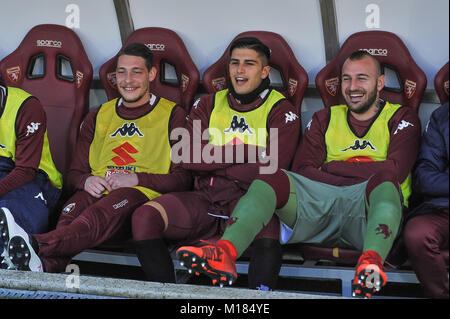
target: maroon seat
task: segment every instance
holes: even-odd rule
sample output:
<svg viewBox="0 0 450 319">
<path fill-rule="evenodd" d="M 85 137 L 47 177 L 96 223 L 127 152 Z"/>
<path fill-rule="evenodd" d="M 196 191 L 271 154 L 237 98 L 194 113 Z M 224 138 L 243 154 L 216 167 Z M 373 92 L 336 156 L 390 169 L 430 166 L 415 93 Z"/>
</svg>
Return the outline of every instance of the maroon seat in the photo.
<svg viewBox="0 0 450 319">
<path fill-rule="evenodd" d="M 449 101 L 449 62 L 447 62 L 438 72 L 435 77 L 434 82 L 435 90 L 439 98 L 441 104 L 445 104 L 444 103 Z"/>
<path fill-rule="evenodd" d="M 1 75 L 6 85 L 21 88 L 38 98 L 43 105 L 47 118 L 47 124 L 48 136 L 53 159 L 58 170 L 62 173 L 64 178 L 74 152 L 78 131 L 83 118 L 89 109 L 89 93 L 93 72 L 91 64 L 79 38 L 75 32 L 64 26 L 48 24 L 42 24 L 34 27 L 28 32 L 16 50 L 4 58 L 0 63 L 0 69 Z"/>
<path fill-rule="evenodd" d="M 389 102 L 413 107 L 417 112 L 426 87 L 427 82 L 425 73 L 420 69 L 411 56 L 408 49 L 400 38 L 396 35 L 392 33 L 384 31 L 363 31 L 351 35 L 344 43 L 337 54 L 317 75 L 315 80 L 316 86 L 321 96 L 325 107 L 345 103 L 340 90 L 340 74 L 343 63 L 350 54 L 359 49 L 366 50 L 379 60 L 386 73 L 388 68 L 396 73 L 399 83 L 399 87 L 390 87 L 386 86 L 381 92 L 381 98 Z"/>
<path fill-rule="evenodd" d="M 241 33 L 234 38 L 232 42 L 238 38 L 247 37 L 253 37 L 257 38 L 271 49 L 271 55 L 269 63 L 272 68 L 276 69 L 280 72 L 283 82 L 281 86 L 276 86 L 271 83 L 271 87 L 275 88 L 291 101 L 292 104 L 297 108 L 300 114 L 301 109 L 301 105 L 308 82 L 308 76 L 306 72 L 299 63 L 290 47 L 287 43 L 279 34 L 265 31 L 250 31 Z M 230 44 L 221 57 L 203 73 L 202 82 L 203 86 L 208 93 L 213 93 L 228 87 L 229 79 L 228 71 L 229 55 L 229 50 Z"/>
<path fill-rule="evenodd" d="M 361 255 L 360 251 L 349 249 L 335 248 L 331 248 L 309 245 L 303 244 L 298 246 L 301 254 L 305 259 L 312 260 L 327 260 L 345 264 L 355 264 Z"/>
<path fill-rule="evenodd" d="M 198 86 L 200 78 L 199 72 L 191 58 L 181 38 L 175 32 L 168 29 L 155 27 L 149 27 L 136 30 L 129 36 L 123 45 L 123 47 L 131 43 L 136 42 L 144 43 L 151 49 L 154 56 L 154 64 L 158 72 L 156 79 L 151 84 L 150 88 L 151 92 L 177 103 L 188 111 L 192 105 Z M 116 83 L 115 72 L 116 57 L 113 57 L 101 66 L 99 73 L 100 78 L 109 100 L 119 96 Z M 171 65 L 175 68 L 176 78 L 166 78 L 167 65 Z"/>
</svg>

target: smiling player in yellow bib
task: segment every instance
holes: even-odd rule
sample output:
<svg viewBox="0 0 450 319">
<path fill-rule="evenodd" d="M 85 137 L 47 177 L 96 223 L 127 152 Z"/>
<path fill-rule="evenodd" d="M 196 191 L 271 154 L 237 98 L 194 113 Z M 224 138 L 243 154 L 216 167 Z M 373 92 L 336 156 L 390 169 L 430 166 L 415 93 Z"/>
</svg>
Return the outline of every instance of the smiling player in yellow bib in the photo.
<svg viewBox="0 0 450 319">
<path fill-rule="evenodd" d="M 167 191 L 185 190 L 191 186 L 191 175 L 178 166 L 171 164 L 171 144 L 169 138 L 170 129 L 184 126 L 186 115 L 185 111 L 174 103 L 151 93 L 149 89 L 150 82 L 154 80 L 157 72 L 153 64 L 152 52 L 142 43 L 132 43 L 118 53 L 116 70 L 117 86 L 121 97 L 105 103 L 87 115 L 81 127 L 76 156 L 68 173 L 68 184 L 77 191 L 65 204 L 55 230 L 44 234 L 27 234 L 18 227 L 11 216 L 6 216 L 6 227 L 10 234 L 8 251 L 15 268 L 27 270 L 53 272 L 62 272 L 72 257 L 87 248 L 94 247 L 111 238 L 126 240 L 131 238 L 131 215 L 135 208 Z"/>
</svg>

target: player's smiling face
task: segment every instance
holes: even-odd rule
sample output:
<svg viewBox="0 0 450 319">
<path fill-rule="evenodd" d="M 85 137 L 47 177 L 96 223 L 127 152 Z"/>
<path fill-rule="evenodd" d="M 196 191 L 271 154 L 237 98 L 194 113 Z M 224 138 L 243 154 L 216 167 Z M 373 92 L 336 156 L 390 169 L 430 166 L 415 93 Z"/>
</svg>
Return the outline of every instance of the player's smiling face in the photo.
<svg viewBox="0 0 450 319">
<path fill-rule="evenodd" d="M 229 71 L 231 82 L 236 93 L 241 94 L 246 94 L 250 93 L 258 87 L 261 83 L 269 74 L 270 66 L 264 66 L 259 55 L 255 50 L 246 48 L 237 48 L 232 51 L 229 66 Z"/>
<path fill-rule="evenodd" d="M 150 100 L 149 84 L 156 76 L 156 70 L 153 66 L 149 71 L 146 66 L 144 58 L 136 56 L 126 55 L 122 55 L 118 58 L 116 70 L 117 87 L 123 99 L 123 104 L 128 107 L 136 107 L 145 103 Z"/>
<path fill-rule="evenodd" d="M 379 93 L 384 86 L 384 75 L 377 74 L 376 66 L 370 57 L 365 57 L 359 60 L 346 60 L 342 69 L 342 94 L 350 111 L 355 115 L 361 119 L 363 119 L 367 116 L 371 116 L 376 113 L 376 103 L 379 97 Z"/>
</svg>

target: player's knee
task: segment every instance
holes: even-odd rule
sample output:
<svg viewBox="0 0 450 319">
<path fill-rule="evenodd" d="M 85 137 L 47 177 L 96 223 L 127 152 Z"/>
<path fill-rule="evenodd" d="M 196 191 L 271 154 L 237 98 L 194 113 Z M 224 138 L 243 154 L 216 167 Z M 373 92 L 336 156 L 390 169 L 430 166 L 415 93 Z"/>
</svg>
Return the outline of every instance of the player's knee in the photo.
<svg viewBox="0 0 450 319">
<path fill-rule="evenodd" d="M 274 174 L 260 174 L 254 179 L 260 180 L 272 186 L 275 186 L 279 184 L 281 180 L 282 181 L 285 180 L 288 178 L 286 174 L 282 170 L 278 169 Z"/>
<path fill-rule="evenodd" d="M 278 169 L 274 174 L 259 174 L 255 180 L 259 180 L 269 185 L 275 192 L 277 200 L 276 207 L 279 208 L 283 207 L 287 202 L 289 198 L 290 190 L 290 184 L 288 175 L 282 170 Z"/>
<path fill-rule="evenodd" d="M 397 190 L 400 191 L 399 180 L 396 172 L 391 170 L 387 170 L 385 171 L 377 172 L 377 173 L 370 177 L 368 181 L 367 188 L 369 192 L 375 188 L 383 183 L 392 183 Z"/>
<path fill-rule="evenodd" d="M 406 225 L 404 231 L 404 238 L 405 244 L 409 251 L 412 251 L 418 249 L 420 250 L 425 247 L 438 246 L 440 245 L 435 239 L 435 237 L 430 234 L 429 230 L 424 224 L 421 219 L 413 218 Z"/>
<path fill-rule="evenodd" d="M 413 227 L 405 227 L 404 234 L 403 233 L 405 245 L 408 249 L 411 248 L 417 247 L 418 245 L 422 245 L 423 241 L 423 237 L 422 234 L 418 233 L 413 230 Z"/>
<path fill-rule="evenodd" d="M 137 241 L 151 239 L 160 238 L 164 230 L 165 226 L 164 221 L 159 211 L 154 207 L 146 204 L 137 208 L 134 212 L 132 216 L 132 229 L 133 239 Z"/>
</svg>

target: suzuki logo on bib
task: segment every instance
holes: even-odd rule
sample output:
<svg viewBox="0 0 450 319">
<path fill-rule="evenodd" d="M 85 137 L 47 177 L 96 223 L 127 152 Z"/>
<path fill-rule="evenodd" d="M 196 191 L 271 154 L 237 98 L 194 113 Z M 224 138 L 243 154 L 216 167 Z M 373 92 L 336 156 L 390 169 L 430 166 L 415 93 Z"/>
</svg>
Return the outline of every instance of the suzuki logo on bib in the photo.
<svg viewBox="0 0 450 319">
<path fill-rule="evenodd" d="M 138 150 L 131 145 L 130 143 L 126 142 L 125 143 L 111 150 L 119 156 L 117 156 L 111 159 L 115 164 L 119 166 L 123 166 L 136 162 L 136 160 L 129 154 L 134 154 L 138 153 Z"/>
</svg>

